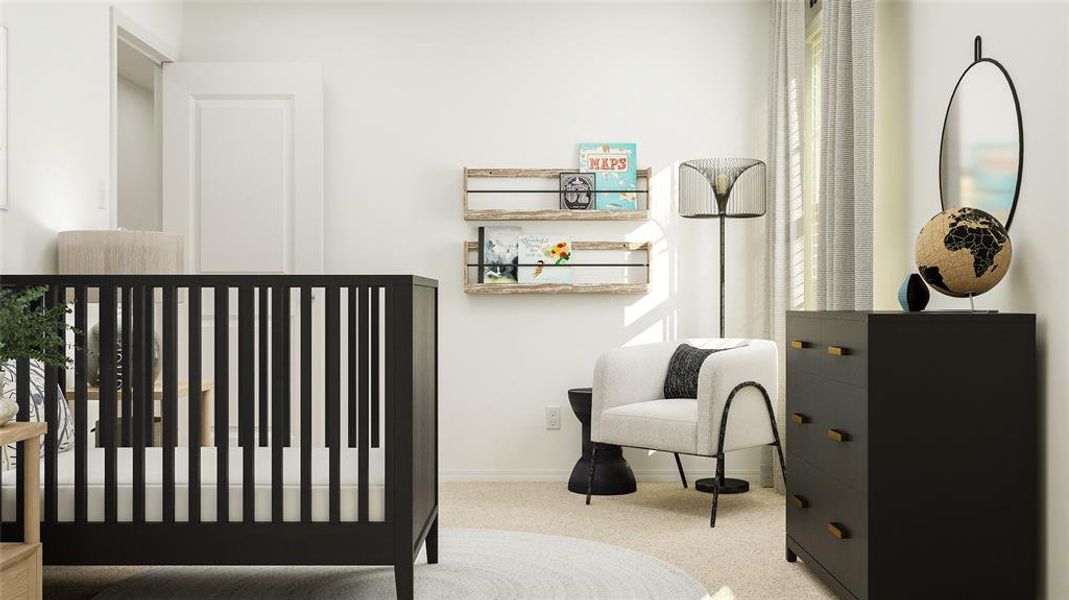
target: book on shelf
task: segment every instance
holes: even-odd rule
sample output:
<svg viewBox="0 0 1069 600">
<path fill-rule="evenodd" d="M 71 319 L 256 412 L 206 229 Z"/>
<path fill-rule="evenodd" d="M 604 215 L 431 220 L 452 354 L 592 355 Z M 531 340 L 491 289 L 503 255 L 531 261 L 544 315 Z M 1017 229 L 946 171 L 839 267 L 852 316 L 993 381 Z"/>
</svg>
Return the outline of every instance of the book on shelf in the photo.
<svg viewBox="0 0 1069 600">
<path fill-rule="evenodd" d="M 619 211 L 632 211 L 638 208 L 637 192 L 629 190 L 637 190 L 637 147 L 635 143 L 581 143 L 579 147 L 579 171 L 595 174 L 596 199 L 595 203 L 598 210 Z"/>
<path fill-rule="evenodd" d="M 571 283 L 573 278 L 572 269 L 567 266 L 573 255 L 571 242 L 564 237 L 548 234 L 527 233 L 519 235 L 519 263 L 518 282 L 536 284 L 545 283 Z"/>
<path fill-rule="evenodd" d="M 560 188 L 560 198 L 559 209 L 564 210 L 590 210 L 596 208 L 596 175 L 591 173 L 563 172 L 559 174 Z"/>
<path fill-rule="evenodd" d="M 519 248 L 519 238 L 522 231 L 520 227 L 506 226 L 499 227 L 478 227 L 478 282 L 493 284 L 513 284 L 518 282 L 517 268 Z"/>
</svg>

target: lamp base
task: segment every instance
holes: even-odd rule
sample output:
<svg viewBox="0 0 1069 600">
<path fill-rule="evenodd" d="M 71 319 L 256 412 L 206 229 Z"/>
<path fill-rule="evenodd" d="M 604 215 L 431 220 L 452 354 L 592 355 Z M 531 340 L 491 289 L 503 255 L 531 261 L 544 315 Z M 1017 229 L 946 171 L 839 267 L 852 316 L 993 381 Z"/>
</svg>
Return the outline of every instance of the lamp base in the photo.
<svg viewBox="0 0 1069 600">
<path fill-rule="evenodd" d="M 719 486 L 719 494 L 739 494 L 748 492 L 750 488 L 749 482 L 745 480 L 733 478 L 723 478 Z M 703 478 L 695 481 L 695 489 L 701 492 L 708 493 L 713 493 L 714 490 L 715 478 Z"/>
</svg>

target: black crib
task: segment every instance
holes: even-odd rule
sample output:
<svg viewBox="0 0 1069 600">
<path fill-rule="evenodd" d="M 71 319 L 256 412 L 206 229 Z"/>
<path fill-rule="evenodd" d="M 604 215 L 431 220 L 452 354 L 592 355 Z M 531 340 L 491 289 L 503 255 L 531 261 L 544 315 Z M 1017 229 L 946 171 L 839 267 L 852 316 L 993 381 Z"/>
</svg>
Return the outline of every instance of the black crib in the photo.
<svg viewBox="0 0 1069 600">
<path fill-rule="evenodd" d="M 413 597 L 413 562 L 425 540 L 428 562 L 437 563 L 438 467 L 437 438 L 437 281 L 408 275 L 122 275 L 52 276 L 18 275 L 0 277 L 0 286 L 16 288 L 47 286 L 46 304 L 66 303 L 72 308 L 75 336 L 73 390 L 68 388 L 65 368 L 46 368 L 46 417 L 50 429 L 45 441 L 42 526 L 45 565 L 393 565 L 399 599 Z M 246 450 L 258 445 L 271 448 L 270 521 L 255 520 L 255 451 L 242 451 L 241 521 L 230 520 L 229 493 L 216 492 L 218 521 L 201 519 L 201 446 L 215 446 L 218 490 L 229 491 L 228 452 L 231 424 L 237 424 L 237 445 Z M 186 377 L 191 394 L 201 387 L 205 334 L 210 331 L 215 399 L 213 413 L 214 440 L 201 440 L 201 404 L 191 398 L 182 409 L 188 411 L 188 470 L 188 519 L 175 521 L 175 450 L 178 445 L 179 352 L 187 353 Z M 56 390 L 59 386 L 70 403 L 74 422 L 74 520 L 59 520 L 57 506 Z M 99 443 L 87 434 L 87 305 L 98 303 L 100 328 Z M 329 457 L 329 520 L 312 520 L 313 411 L 322 411 L 323 436 Z M 162 428 L 162 521 L 146 521 L 145 452 L 157 427 Z M 300 450 L 300 520 L 283 519 L 283 450 L 298 441 Z M 87 447 L 104 447 L 104 521 L 88 519 Z M 357 448 L 357 521 L 342 520 L 341 449 Z M 369 519 L 369 454 L 380 445 L 384 453 L 384 519 Z M 132 520 L 118 519 L 117 452 L 123 446 L 132 453 Z M 16 360 L 19 421 L 29 418 L 28 359 Z M 153 330 L 159 335 L 162 390 L 161 415 L 154 415 L 152 364 Z M 18 541 L 22 523 L 0 534 L 4 541 Z M 232 390 L 236 391 L 237 415 L 230 414 Z M 205 311 L 210 307 L 213 323 L 204 328 Z M 236 362 L 231 336 L 236 318 Z M 21 519 L 22 489 L 17 489 L 18 514 Z M 316 403 L 313 384 L 324 401 Z M 26 461 L 18 461 L 19 480 Z M 323 360 L 313 361 L 314 347 Z"/>
</svg>

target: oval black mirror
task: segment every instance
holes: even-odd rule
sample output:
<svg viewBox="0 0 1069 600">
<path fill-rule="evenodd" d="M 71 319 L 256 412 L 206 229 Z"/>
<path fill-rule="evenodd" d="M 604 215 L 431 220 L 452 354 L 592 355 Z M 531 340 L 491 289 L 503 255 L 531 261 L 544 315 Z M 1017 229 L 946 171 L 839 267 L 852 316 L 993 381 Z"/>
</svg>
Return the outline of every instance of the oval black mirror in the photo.
<svg viewBox="0 0 1069 600">
<path fill-rule="evenodd" d="M 940 151 L 940 192 L 943 210 L 960 207 L 978 208 L 994 216 L 1008 229 L 1013 218 L 1019 193 L 1023 163 L 1023 132 L 1021 111 L 1015 87 L 1006 69 L 998 61 L 981 56 L 981 38 L 976 36 L 974 50 L 975 61 L 963 72 L 954 89 L 945 118 Z"/>
</svg>

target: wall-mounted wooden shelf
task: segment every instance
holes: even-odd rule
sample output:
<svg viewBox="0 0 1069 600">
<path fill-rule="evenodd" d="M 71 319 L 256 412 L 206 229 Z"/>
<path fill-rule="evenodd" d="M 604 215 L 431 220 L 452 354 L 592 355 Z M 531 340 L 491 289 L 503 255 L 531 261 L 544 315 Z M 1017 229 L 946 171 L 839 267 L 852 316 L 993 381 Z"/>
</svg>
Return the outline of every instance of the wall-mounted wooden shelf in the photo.
<svg viewBox="0 0 1069 600">
<path fill-rule="evenodd" d="M 464 292 L 470 294 L 493 295 L 525 294 L 646 294 L 650 289 L 651 244 L 647 242 L 628 242 L 574 241 L 570 243 L 576 251 L 598 251 L 641 252 L 642 262 L 624 262 L 608 264 L 603 263 L 587 264 L 589 268 L 640 268 L 645 270 L 644 282 L 583 282 L 567 284 L 493 283 L 477 283 L 478 263 L 469 259 L 471 254 L 478 251 L 478 242 L 468 240 L 464 245 Z M 563 268 L 584 269 L 583 263 L 577 263 Z"/>
<path fill-rule="evenodd" d="M 561 173 L 577 172 L 576 168 L 566 169 L 510 169 L 464 168 L 464 193 L 463 197 L 464 219 L 468 221 L 644 221 L 649 219 L 649 200 L 651 168 L 638 169 L 637 174 L 640 185 L 636 192 L 640 198 L 640 204 L 644 203 L 647 208 L 631 211 L 581 210 L 564 210 L 557 208 L 471 208 L 470 196 L 474 194 L 517 194 L 521 195 L 536 194 L 552 194 L 559 199 L 559 177 Z M 476 188 L 471 185 L 472 179 L 530 179 L 547 179 L 553 182 L 552 189 L 548 185 L 543 188 Z"/>
</svg>

